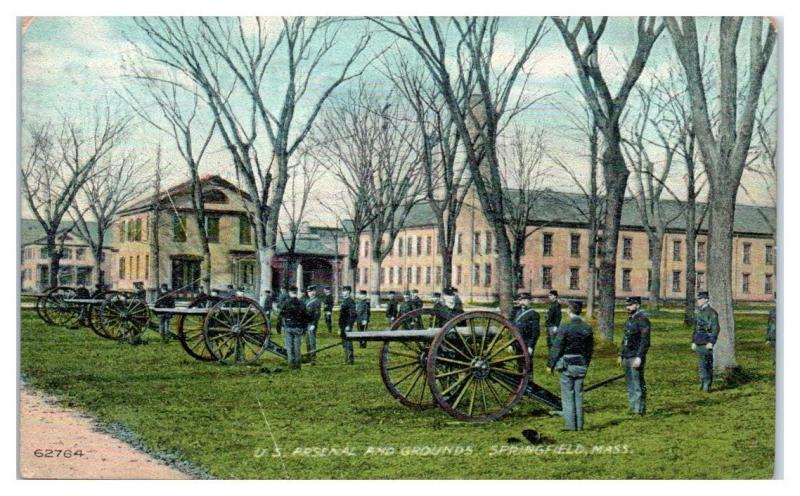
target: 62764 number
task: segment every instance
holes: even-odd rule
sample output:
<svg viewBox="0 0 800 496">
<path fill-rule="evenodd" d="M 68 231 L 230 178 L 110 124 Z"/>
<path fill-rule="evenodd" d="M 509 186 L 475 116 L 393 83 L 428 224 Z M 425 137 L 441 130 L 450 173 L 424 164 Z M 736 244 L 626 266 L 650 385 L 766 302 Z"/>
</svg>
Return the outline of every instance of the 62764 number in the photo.
<svg viewBox="0 0 800 496">
<path fill-rule="evenodd" d="M 84 455 L 81 449 L 77 450 L 47 449 L 38 449 L 34 451 L 34 457 L 47 458 L 56 458 L 63 457 L 61 458 L 83 457 Z"/>
</svg>

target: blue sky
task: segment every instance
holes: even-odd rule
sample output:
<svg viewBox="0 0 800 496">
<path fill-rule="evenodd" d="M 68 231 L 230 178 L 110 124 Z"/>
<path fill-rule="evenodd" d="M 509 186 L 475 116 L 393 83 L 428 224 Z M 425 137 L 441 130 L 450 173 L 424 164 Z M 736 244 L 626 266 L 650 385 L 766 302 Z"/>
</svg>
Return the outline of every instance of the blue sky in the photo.
<svg viewBox="0 0 800 496">
<path fill-rule="evenodd" d="M 107 99 L 115 101 L 115 91 L 130 83 L 123 77 L 122 58 L 134 56 L 131 41 L 147 46 L 133 21 L 126 17 L 71 17 L 67 18 L 37 18 L 23 35 L 22 79 L 23 123 L 55 117 L 61 112 L 80 115 L 87 114 L 93 106 Z M 533 72 L 526 90 L 532 94 L 552 94 L 518 118 L 525 127 L 545 127 L 551 150 L 579 169 L 584 168 L 581 149 L 565 138 L 567 122 L 558 107 L 574 100 L 571 78 L 575 71 L 567 50 L 556 28 L 548 22 L 548 33 L 526 67 Z M 635 18 L 612 18 L 601 43 L 601 65 L 614 91 L 618 85 L 627 59 L 635 48 Z M 373 33 L 368 52 L 377 53 L 394 42 L 393 38 L 366 21 L 351 21 L 341 29 L 338 48 L 327 57 L 315 87 L 321 88 L 355 44 L 367 29 Z M 142 123 L 137 124 L 127 146 L 141 151 L 143 156 L 152 156 L 157 143 L 162 142 L 167 161 L 174 163 L 170 180 L 177 181 L 184 177 L 183 166 L 168 137 Z M 532 29 L 541 19 L 526 17 L 511 17 L 502 19 L 496 58 L 512 57 L 524 38 L 527 29 Z M 648 64 L 648 70 L 658 74 L 670 65 L 671 39 L 666 31 L 658 41 Z M 227 154 L 215 143 L 204 166 L 207 173 L 219 173 L 233 177 Z M 752 194 L 760 204 L 769 199 L 760 181 L 745 176 Z M 365 75 L 375 87 L 389 87 L 376 71 L 368 71 Z M 571 189 L 570 181 L 565 177 L 555 177 L 551 182 L 557 189 Z M 315 98 L 311 94 L 307 103 L 298 110 L 301 118 Z M 746 44 L 750 29 L 746 26 L 742 37 Z M 281 77 L 275 77 L 268 83 L 281 85 Z M 775 91 L 775 83 L 767 84 L 767 91 Z M 396 48 L 411 53 L 405 45 L 399 44 Z M 277 25 L 278 19 L 270 18 L 270 26 Z M 700 26 L 707 25 L 714 20 L 702 20 Z M 740 201 L 748 200 L 741 194 Z M 773 54 L 773 67 L 777 56 Z"/>
</svg>

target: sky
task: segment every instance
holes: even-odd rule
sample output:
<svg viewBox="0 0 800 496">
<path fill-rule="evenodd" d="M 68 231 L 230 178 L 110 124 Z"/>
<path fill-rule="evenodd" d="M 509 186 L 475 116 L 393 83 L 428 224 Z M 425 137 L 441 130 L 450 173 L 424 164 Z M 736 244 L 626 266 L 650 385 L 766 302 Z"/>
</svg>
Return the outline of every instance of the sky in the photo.
<svg viewBox="0 0 800 496">
<path fill-rule="evenodd" d="M 126 89 L 138 90 L 127 76 L 123 61 L 136 60 L 138 55 L 133 44 L 146 51 L 152 49 L 130 17 L 87 17 L 49 18 L 41 17 L 33 20 L 23 35 L 22 66 L 22 125 L 57 118 L 61 114 L 87 117 L 96 106 L 108 102 L 124 111 L 126 106 L 117 95 Z M 516 122 L 527 128 L 544 128 L 549 151 L 574 168 L 579 177 L 586 177 L 585 148 L 570 138 L 569 121 L 565 116 L 564 107 L 577 108 L 578 101 L 574 87 L 575 69 L 556 27 L 547 21 L 547 32 L 525 68 L 532 74 L 524 90 L 526 96 L 549 95 L 518 117 Z M 344 24 L 337 39 L 337 46 L 321 61 L 319 75 L 312 79 L 309 97 L 298 108 L 298 121 L 307 115 L 317 96 L 361 37 L 368 32 L 371 38 L 362 60 L 368 59 L 388 48 L 410 54 L 409 48 L 367 21 L 353 20 Z M 614 93 L 619 85 L 628 59 L 634 51 L 636 39 L 636 18 L 612 18 L 601 42 L 600 64 Z M 161 143 L 165 162 L 169 164 L 166 184 L 173 184 L 186 179 L 185 168 L 170 137 L 137 119 L 124 146 L 142 157 L 144 171 L 151 167 L 156 147 Z M 521 47 L 527 31 L 534 28 L 541 19 L 526 17 L 502 18 L 495 57 L 498 67 L 513 57 Z M 670 37 L 665 30 L 654 48 L 642 81 L 666 72 L 675 64 Z M 220 174 L 230 179 L 235 177 L 228 153 L 215 138 L 201 167 L 202 174 Z M 762 179 L 746 173 L 743 179 L 749 195 L 739 194 L 739 202 L 771 205 L 772 197 Z M 375 67 L 369 67 L 363 76 L 375 90 L 386 91 L 390 85 Z M 547 184 L 554 189 L 574 190 L 575 186 L 565 173 L 552 168 L 553 176 Z M 314 205 L 309 220 L 313 223 L 330 223 L 329 210 Z M 277 59 L 275 74 L 267 77 L 267 85 L 282 88 L 284 63 Z M 777 93 L 775 71 L 777 54 L 773 54 L 769 78 L 765 83 L 765 92 Z M 335 184 L 327 180 L 320 183 L 319 199 L 325 202 L 327 192 L 338 190 Z M 679 170 L 669 180 L 675 191 L 680 191 L 682 180 Z M 280 19 L 268 18 L 268 28 L 280 27 Z M 279 104 L 280 90 L 267 102 L 272 106 Z M 749 28 L 746 24 L 742 34 L 744 47 L 749 36 Z M 701 32 L 715 20 L 707 19 L 700 22 Z M 658 149 L 651 150 L 657 162 L 661 155 Z M 30 217 L 23 206 L 22 216 Z"/>
</svg>

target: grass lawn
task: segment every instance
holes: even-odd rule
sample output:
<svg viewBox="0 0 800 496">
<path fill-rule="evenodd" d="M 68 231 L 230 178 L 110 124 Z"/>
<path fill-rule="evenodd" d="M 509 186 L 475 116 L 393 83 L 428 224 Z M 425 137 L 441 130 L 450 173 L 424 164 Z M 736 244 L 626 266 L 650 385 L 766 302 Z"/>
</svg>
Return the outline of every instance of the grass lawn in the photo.
<svg viewBox="0 0 800 496">
<path fill-rule="evenodd" d="M 680 313 L 663 312 L 653 315 L 654 333 L 647 368 L 649 389 L 648 414 L 641 419 L 628 416 L 624 381 L 586 393 L 586 431 L 562 432 L 562 418 L 550 416 L 544 406 L 524 398 L 510 415 L 492 424 L 459 423 L 437 409 L 414 411 L 399 404 L 384 390 L 377 364 L 378 343 L 370 343 L 366 350 L 355 346 L 356 365 L 344 366 L 341 347 L 323 352 L 316 366 L 304 366 L 301 371 L 288 371 L 278 357 L 268 354 L 256 366 L 225 366 L 198 362 L 184 353 L 177 342 L 165 345 L 149 332 L 143 345 L 131 346 L 100 339 L 87 329 L 72 330 L 44 325 L 31 310 L 22 312 L 21 370 L 28 385 L 56 395 L 63 404 L 83 410 L 111 428 L 133 433 L 136 443 L 153 453 L 164 453 L 190 462 L 214 478 L 319 479 L 379 478 L 548 479 L 581 478 L 769 478 L 773 475 L 775 380 L 769 349 L 764 342 L 765 315 L 739 314 L 737 359 L 743 370 L 735 385 L 717 382 L 711 395 L 699 392 L 695 358 L 689 347 L 690 331 L 683 326 Z M 601 345 L 590 368 L 587 385 L 619 373 L 613 348 Z M 544 337 L 536 355 L 536 381 L 558 393 L 557 377 L 544 374 Z M 521 430 L 534 428 L 549 438 L 549 447 L 535 448 L 524 441 Z M 380 312 L 370 326 L 376 330 L 386 325 Z M 320 346 L 334 342 L 334 336 L 323 330 Z M 521 444 L 506 445 L 509 436 L 523 439 Z M 618 330 L 625 317 L 618 313 Z M 282 456 L 273 456 L 275 444 Z"/>
</svg>

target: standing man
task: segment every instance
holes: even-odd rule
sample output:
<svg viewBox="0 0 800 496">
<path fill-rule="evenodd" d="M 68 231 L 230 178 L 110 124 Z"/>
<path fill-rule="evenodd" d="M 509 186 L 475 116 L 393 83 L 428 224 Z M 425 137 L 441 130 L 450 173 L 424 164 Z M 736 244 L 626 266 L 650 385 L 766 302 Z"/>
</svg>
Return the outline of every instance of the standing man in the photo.
<svg viewBox="0 0 800 496">
<path fill-rule="evenodd" d="M 356 302 L 355 307 L 357 323 L 358 332 L 364 332 L 368 330 L 371 308 L 370 302 L 366 290 L 360 290 L 358 299 Z M 360 341 L 359 343 L 361 348 L 366 348 L 366 341 Z"/>
<path fill-rule="evenodd" d="M 282 288 L 278 296 L 276 301 L 276 305 L 277 309 L 276 314 L 277 319 L 276 330 L 278 334 L 282 333 L 283 320 L 281 310 L 283 306 L 289 297 L 286 288 Z"/>
<path fill-rule="evenodd" d="M 334 303 L 334 299 L 330 287 L 326 286 L 323 289 L 324 293 L 322 297 L 322 302 L 324 313 L 325 322 L 328 332 L 331 333 L 332 331 L 332 316 Z"/>
<path fill-rule="evenodd" d="M 651 324 L 647 315 L 641 308 L 641 297 L 631 296 L 626 299 L 626 308 L 629 313 L 629 319 L 625 322 L 624 334 L 619 356 L 618 363 L 624 367 L 630 412 L 635 415 L 641 415 L 645 413 L 647 389 L 645 379 L 645 371 L 646 355 L 650 345 Z"/>
<path fill-rule="evenodd" d="M 460 314 L 464 313 L 464 308 L 463 303 L 459 295 L 457 288 L 453 287 L 449 287 L 452 292 L 454 297 L 455 303 L 454 310 Z"/>
<path fill-rule="evenodd" d="M 548 350 L 552 349 L 553 337 L 557 331 L 560 325 L 562 316 L 561 305 L 558 298 L 558 292 L 555 290 L 551 290 L 548 296 L 549 302 L 547 310 L 545 326 L 548 330 L 547 339 Z"/>
<path fill-rule="evenodd" d="M 263 296 L 262 300 L 260 303 L 267 317 L 267 321 L 270 322 L 270 328 L 271 326 L 272 302 L 273 298 L 270 290 L 265 290 Z"/>
<path fill-rule="evenodd" d="M 560 326 L 553 339 L 548 361 L 548 372 L 555 370 L 560 372 L 561 396 L 565 430 L 582 430 L 584 421 L 583 414 L 583 383 L 592 357 L 594 341 L 592 327 L 581 319 L 581 315 L 583 303 L 579 301 L 570 301 L 569 306 L 569 315 L 570 321 Z"/>
<path fill-rule="evenodd" d="M 445 318 L 446 312 L 446 307 L 444 301 L 440 292 L 434 292 L 433 295 L 434 299 L 433 310 L 435 315 L 434 320 L 434 325 L 439 328 L 443 327 L 444 322 L 446 322 Z"/>
<path fill-rule="evenodd" d="M 709 304 L 709 297 L 707 291 L 698 292 L 697 299 L 698 308 L 695 314 L 695 327 L 692 339 L 691 349 L 697 353 L 698 366 L 701 384 L 701 390 L 705 392 L 710 392 L 711 387 L 713 380 L 713 348 L 716 342 L 720 330 L 717 312 Z"/>
<path fill-rule="evenodd" d="M 167 284 L 162 284 L 160 287 L 158 297 L 154 306 L 157 308 L 175 308 L 175 301 L 173 297 L 169 292 Z M 171 337 L 169 327 L 169 322 L 171 318 L 171 314 L 167 313 L 161 313 L 159 317 L 159 332 L 162 338 L 162 342 L 167 343 Z"/>
<path fill-rule="evenodd" d="M 519 329 L 526 344 L 531 360 L 531 371 L 533 371 L 533 358 L 536 345 L 540 335 L 540 316 L 531 305 L 532 298 L 529 292 L 522 292 L 517 296 L 516 305 L 517 310 L 513 322 Z"/>
<path fill-rule="evenodd" d="M 343 286 L 340 304 L 339 326 L 342 343 L 345 355 L 345 363 L 352 366 L 354 362 L 354 356 L 352 342 L 345 339 L 345 333 L 351 331 L 356 321 L 355 303 L 351 295 L 351 286 Z"/>
<path fill-rule="evenodd" d="M 419 295 L 419 291 L 416 289 L 411 289 L 411 297 L 412 309 L 414 310 L 423 309 L 423 303 Z M 415 327 L 419 329 L 423 327 L 423 320 L 421 315 L 420 315 L 414 319 Z"/>
<path fill-rule="evenodd" d="M 395 291 L 389 291 L 389 295 L 386 310 L 386 316 L 389 323 L 391 325 L 398 315 L 398 305 Z"/>
<path fill-rule="evenodd" d="M 285 330 L 284 341 L 287 353 L 287 357 L 289 368 L 296 369 L 300 369 L 301 341 L 310 320 L 309 315 L 304 304 L 298 297 L 298 290 L 296 286 L 290 286 L 287 299 L 285 299 L 280 309 L 281 317 L 283 321 L 283 326 Z"/>
<path fill-rule="evenodd" d="M 398 310 L 398 316 L 401 316 L 414 310 L 413 302 L 411 300 L 411 294 L 409 291 L 405 291 L 403 295 L 403 301 L 399 303 Z M 404 329 L 409 329 L 413 328 L 412 324 L 407 319 L 404 325 Z"/>
<path fill-rule="evenodd" d="M 320 300 L 317 296 L 317 289 L 315 285 L 308 286 L 308 298 L 305 303 L 307 312 L 309 319 L 306 335 L 307 352 L 309 355 L 309 360 L 312 365 L 315 364 L 315 353 L 317 348 L 316 341 L 317 330 L 318 322 L 320 317 L 322 304 Z"/>
</svg>

